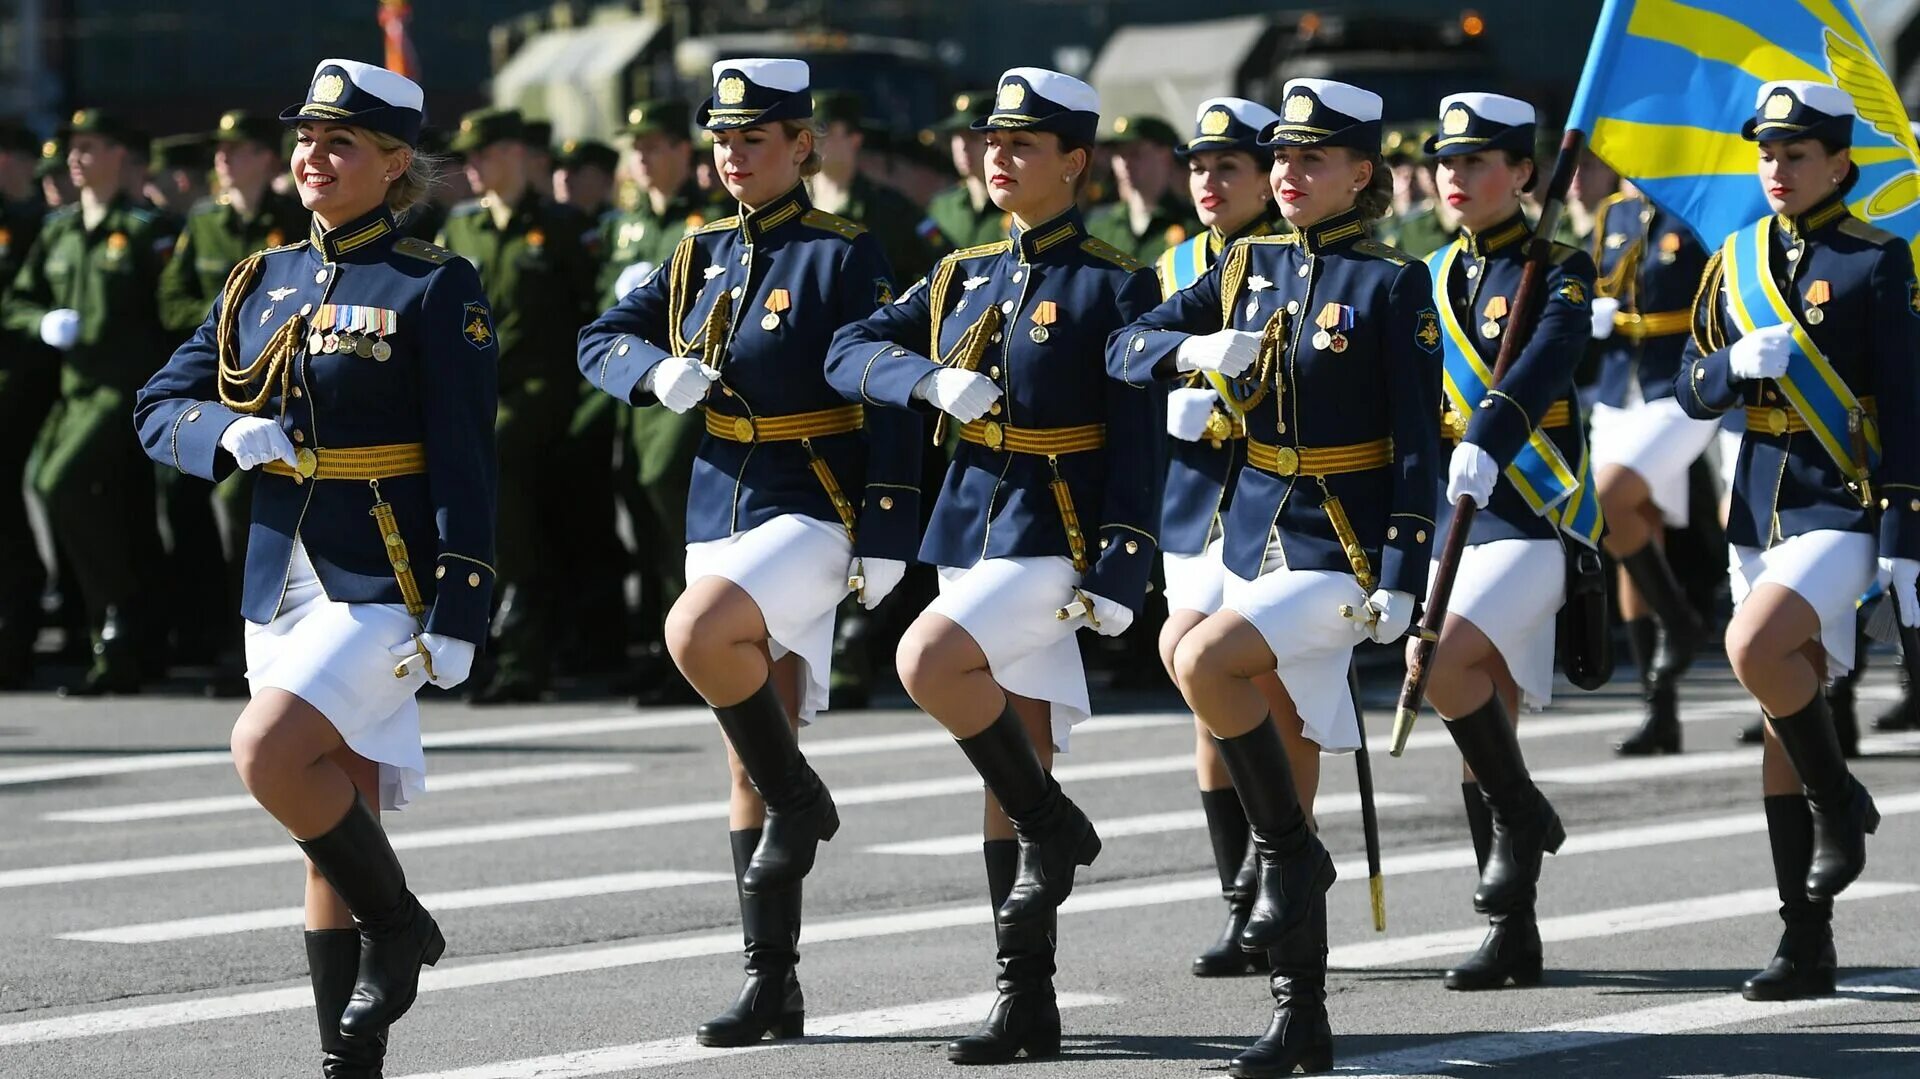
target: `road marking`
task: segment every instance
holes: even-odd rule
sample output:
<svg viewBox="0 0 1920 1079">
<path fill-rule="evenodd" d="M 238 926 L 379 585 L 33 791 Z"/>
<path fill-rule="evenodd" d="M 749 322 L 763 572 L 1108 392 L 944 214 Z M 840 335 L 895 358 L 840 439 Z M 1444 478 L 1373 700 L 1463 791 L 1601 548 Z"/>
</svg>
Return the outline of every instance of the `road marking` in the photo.
<svg viewBox="0 0 1920 1079">
<path fill-rule="evenodd" d="M 429 778 L 428 790 L 432 793 L 481 788 L 489 788 L 611 776 L 635 772 L 637 765 L 625 762 L 568 762 L 494 769 L 483 769 L 435 775 Z M 140 803 L 51 812 L 42 816 L 47 821 L 87 823 L 119 823 L 215 814 L 258 809 L 258 804 L 250 795 L 238 795 Z"/>
<path fill-rule="evenodd" d="M 409 1076 L 404 1079 L 583 1079 L 615 1072 L 682 1065 L 751 1053 L 761 1053 L 811 1045 L 879 1038 L 976 1023 L 993 1003 L 993 994 L 979 995 L 907 1006 L 848 1013 L 808 1021 L 809 1036 L 803 1040 L 771 1042 L 729 1049 L 706 1048 L 687 1037 L 584 1050 Z M 1057 1003 L 1061 1009 L 1094 1007 L 1118 1003 L 1117 998 L 1088 994 L 1060 994 Z"/>
<path fill-rule="evenodd" d="M 734 954 L 741 947 L 737 930 L 702 935 L 646 940 L 598 948 L 557 950 L 424 970 L 420 986 L 422 993 L 632 967 L 692 958 Z M 310 988 L 303 986 L 86 1012 L 0 1025 L 0 1046 L 90 1037 L 311 1007 Z M 989 924 L 992 914 L 981 902 L 887 914 L 853 915 L 808 924 L 807 939 L 813 945 L 836 941 L 862 940 Z M 1219 881 L 1211 875 L 1160 879 L 1131 885 L 1087 888 L 1075 892 L 1060 911 L 1066 915 L 1218 899 Z M 1681 842 L 1680 829 L 1689 823 L 1703 826 L 1703 836 L 1738 834 L 1724 824 L 1733 817 L 1665 825 L 1656 840 L 1647 838 L 1652 829 L 1639 828 L 1599 834 L 1587 845 L 1590 850 L 1641 848 L 1655 842 Z M 1463 862 L 1453 850 L 1435 850 L 1405 854 L 1388 862 L 1388 876 L 1471 865 L 1471 851 Z M 1920 811 L 1920 791 L 1878 800 L 1883 815 Z M 1365 879 L 1364 861 L 1340 863 L 1339 872 L 1350 881 Z M 1764 831 L 1764 818 L 1750 812 L 1748 831 Z M 1458 931 L 1477 940 L 1484 928 Z"/>
<path fill-rule="evenodd" d="M 1771 1003 L 1748 1002 L 1737 994 L 1723 994 L 1702 999 L 1604 1015 L 1522 1031 L 1437 1040 L 1426 1045 L 1342 1062 L 1341 1073 L 1358 1072 L 1363 1077 L 1426 1075 L 1462 1067 L 1490 1067 L 1543 1054 L 1565 1054 L 1606 1047 L 1639 1038 L 1686 1033 L 1743 1023 L 1768 1021 L 1885 998 L 1897 1000 L 1910 1009 L 1913 996 L 1920 993 L 1920 968 L 1909 968 L 1841 980 L 1835 996 Z"/>
<path fill-rule="evenodd" d="M 1647 757 L 1617 759 L 1594 764 L 1532 771 L 1535 782 L 1574 785 L 1595 785 L 1663 778 L 1759 766 L 1763 750 L 1756 746 L 1741 749 Z M 1895 735 L 1891 736 L 1869 736 L 1861 739 L 1860 748 L 1863 755 L 1911 750 L 1918 744 L 1912 736 Z"/>
<path fill-rule="evenodd" d="M 1766 888 L 1539 919 L 1538 925 L 1543 942 L 1555 943 L 1697 924 L 1728 918 L 1774 912 L 1780 904 L 1776 890 Z M 1438 932 L 1394 939 L 1370 941 L 1332 949 L 1330 963 L 1335 968 L 1362 969 L 1468 953 L 1477 948 L 1487 932 L 1485 925 L 1463 930 Z M 1842 901 L 1877 899 L 1920 892 L 1920 884 L 1857 882 L 1837 898 Z"/>
<path fill-rule="evenodd" d="M 639 871 L 633 872 L 451 891 L 420 897 L 423 904 L 435 911 L 481 908 L 644 891 L 692 885 L 733 882 L 731 874 L 699 871 Z M 60 939 L 98 943 L 141 944 L 205 937 L 303 925 L 303 908 L 289 907 L 113 927 L 60 934 Z"/>
<path fill-rule="evenodd" d="M 1205 814 L 1198 809 L 1115 818 L 1102 818 L 1095 822 L 1102 839 L 1203 829 L 1206 825 Z M 978 853 L 981 848 L 981 836 L 975 832 L 929 839 L 872 845 L 864 848 L 867 853 L 921 856 L 952 856 Z M 1321 798 L 1314 809 L 1318 817 L 1359 813 L 1360 806 L 1358 793 L 1334 793 Z M 1425 803 L 1425 798 L 1413 795 L 1381 793 L 1376 795 L 1376 807 L 1381 808 L 1396 808 Z"/>
</svg>

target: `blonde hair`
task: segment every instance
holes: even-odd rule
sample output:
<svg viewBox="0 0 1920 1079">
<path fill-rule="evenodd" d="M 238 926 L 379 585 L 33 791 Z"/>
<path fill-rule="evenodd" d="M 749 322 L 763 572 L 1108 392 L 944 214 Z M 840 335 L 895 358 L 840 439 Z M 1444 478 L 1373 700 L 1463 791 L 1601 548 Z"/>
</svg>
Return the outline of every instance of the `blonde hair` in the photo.
<svg viewBox="0 0 1920 1079">
<path fill-rule="evenodd" d="M 389 153 L 402 149 L 411 150 L 411 156 L 406 169 L 389 183 L 385 200 L 388 209 L 396 215 L 425 200 L 440 180 L 445 164 L 445 158 L 423 152 L 392 135 L 363 128 L 361 130 L 378 150 Z"/>
<path fill-rule="evenodd" d="M 792 119 L 779 121 L 782 130 L 789 139 L 796 139 L 801 132 L 805 132 L 812 136 L 812 142 L 809 154 L 799 167 L 802 180 L 810 180 L 822 170 L 823 162 L 818 150 L 818 142 L 824 135 L 824 125 L 814 118 Z"/>
</svg>

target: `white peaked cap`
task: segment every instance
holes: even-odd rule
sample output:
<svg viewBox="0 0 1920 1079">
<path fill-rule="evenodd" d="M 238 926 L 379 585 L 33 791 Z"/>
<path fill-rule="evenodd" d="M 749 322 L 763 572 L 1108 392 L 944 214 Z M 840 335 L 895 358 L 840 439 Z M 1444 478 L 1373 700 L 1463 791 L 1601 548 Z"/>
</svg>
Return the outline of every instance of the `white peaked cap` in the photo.
<svg viewBox="0 0 1920 1079">
<path fill-rule="evenodd" d="M 1070 111 L 1098 113 L 1100 109 L 1100 96 L 1092 86 L 1081 80 L 1052 70 L 1034 67 L 1017 67 L 1006 70 L 1001 77 L 1001 82 L 1017 77 L 1025 81 L 1034 92 Z"/>
<path fill-rule="evenodd" d="M 359 89 L 380 99 L 392 106 L 419 111 L 423 109 L 424 97 L 422 88 L 412 80 L 386 68 L 351 59 L 332 58 L 319 61 L 313 79 L 318 79 L 321 70 L 331 66 L 344 70 L 348 77 Z"/>
<path fill-rule="evenodd" d="M 785 92 L 800 92 L 808 89 L 810 84 L 810 69 L 806 62 L 795 59 L 755 58 L 734 58 L 714 62 L 711 76 L 716 83 L 724 70 L 737 71 L 757 86 Z"/>
<path fill-rule="evenodd" d="M 1277 121 L 1280 117 L 1265 106 L 1245 98 L 1231 97 L 1215 97 L 1202 102 L 1196 111 L 1195 120 L 1196 125 L 1214 108 L 1224 108 L 1242 123 L 1258 131 L 1263 131 L 1268 125 Z"/>
<path fill-rule="evenodd" d="M 1481 118 L 1510 127 L 1535 123 L 1537 118 L 1536 110 L 1531 104 L 1519 99 L 1503 95 L 1481 92 L 1467 92 L 1449 95 L 1440 104 L 1439 113 L 1442 117 L 1454 106 L 1463 106 Z"/>
<path fill-rule="evenodd" d="M 1376 121 L 1382 117 L 1383 101 L 1379 94 L 1345 83 L 1317 78 L 1298 78 L 1287 81 L 1281 97 L 1285 98 L 1298 88 L 1310 91 L 1327 107 L 1361 122 Z"/>
<path fill-rule="evenodd" d="M 1787 91 L 1805 105 L 1831 116 L 1849 116 L 1858 114 L 1852 96 L 1834 85 L 1810 80 L 1781 80 L 1767 83 L 1760 88 L 1756 96 L 1755 108 L 1760 109 L 1775 92 Z"/>
</svg>

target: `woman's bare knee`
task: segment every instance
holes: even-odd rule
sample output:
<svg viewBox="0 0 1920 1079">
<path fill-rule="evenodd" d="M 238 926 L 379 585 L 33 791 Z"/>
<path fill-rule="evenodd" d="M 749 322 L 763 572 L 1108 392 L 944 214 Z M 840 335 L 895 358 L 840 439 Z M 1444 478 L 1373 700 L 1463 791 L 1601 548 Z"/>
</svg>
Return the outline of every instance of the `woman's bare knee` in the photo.
<svg viewBox="0 0 1920 1079">
<path fill-rule="evenodd" d="M 963 633 L 956 624 L 941 616 L 924 614 L 913 622 L 901 639 L 896 651 L 896 670 L 904 688 L 915 702 L 922 705 L 950 681 L 965 673 L 972 649 L 963 647 L 957 635 Z"/>
</svg>

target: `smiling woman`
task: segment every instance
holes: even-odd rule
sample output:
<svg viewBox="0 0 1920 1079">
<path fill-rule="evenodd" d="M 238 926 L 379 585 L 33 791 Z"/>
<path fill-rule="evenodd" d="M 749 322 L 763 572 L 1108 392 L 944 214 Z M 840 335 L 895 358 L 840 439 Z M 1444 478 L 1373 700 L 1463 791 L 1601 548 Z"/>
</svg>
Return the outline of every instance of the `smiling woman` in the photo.
<svg viewBox="0 0 1920 1079">
<path fill-rule="evenodd" d="M 424 191 L 433 165 L 414 151 L 424 104 L 419 86 L 390 71 L 350 60 L 325 60 L 314 74 L 306 100 L 280 115 L 299 135 L 291 166 L 303 204 L 314 212 L 310 237 L 241 260 L 199 330 L 140 391 L 135 416 L 146 452 L 158 462 L 214 482 L 237 470 L 256 470 L 242 609 L 252 697 L 231 735 L 234 763 L 250 794 L 290 832 L 307 857 L 306 940 L 328 1076 L 351 1079 L 379 1076 L 389 1028 L 413 1004 L 421 965 L 436 963 L 446 946 L 437 924 L 411 892 L 374 807 L 400 809 L 425 789 L 416 691 L 428 681 L 450 687 L 464 680 L 486 628 L 494 576 L 496 355 L 487 302 L 474 267 L 431 245 L 400 239 L 392 215 Z"/>
</svg>

